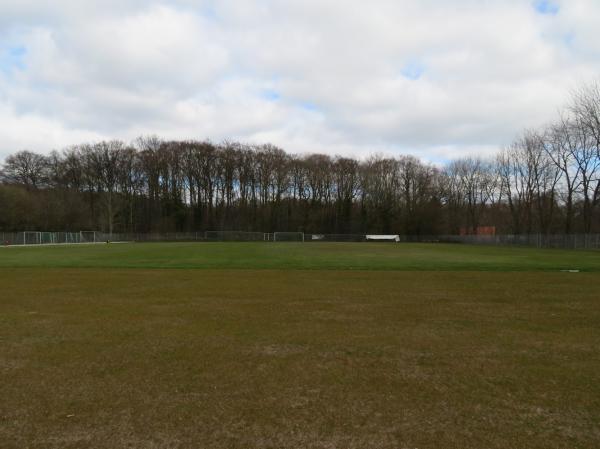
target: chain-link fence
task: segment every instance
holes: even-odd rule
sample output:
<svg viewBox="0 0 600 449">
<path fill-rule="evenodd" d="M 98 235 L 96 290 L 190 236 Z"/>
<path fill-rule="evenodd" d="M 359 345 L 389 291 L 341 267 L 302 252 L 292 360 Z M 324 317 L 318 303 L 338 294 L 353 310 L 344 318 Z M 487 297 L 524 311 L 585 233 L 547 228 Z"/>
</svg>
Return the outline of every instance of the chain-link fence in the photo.
<svg viewBox="0 0 600 449">
<path fill-rule="evenodd" d="M 7 245 L 33 245 L 56 244 L 73 244 L 85 242 L 88 235 L 84 235 L 79 232 L 50 232 L 27 231 L 23 232 L 0 232 L 0 244 Z"/>
<path fill-rule="evenodd" d="M 257 232 L 231 231 L 206 231 L 204 234 L 204 239 L 207 241 L 269 241 L 271 238 L 271 234 L 267 233 Z"/>
<path fill-rule="evenodd" d="M 514 246 L 527 246 L 541 248 L 572 249 L 600 249 L 600 234 L 553 234 L 549 235 L 539 234 L 522 234 L 520 235 L 505 235 L 485 236 L 481 235 L 451 236 L 430 237 L 433 241 L 485 245 Z"/>
<path fill-rule="evenodd" d="M 24 231 L 26 232 L 0 232 L 0 244 L 5 245 L 38 245 L 100 243 L 109 241 L 114 242 L 167 242 L 171 241 L 234 242 L 257 242 L 290 241 L 313 243 L 326 242 L 361 242 L 372 241 L 362 234 L 305 234 L 298 232 L 282 232 L 272 233 L 237 231 L 213 231 L 154 233 L 116 233 L 110 234 L 96 231 L 56 232 Z M 600 234 L 524 234 L 520 235 L 396 235 L 398 242 L 421 243 L 448 243 L 501 246 L 522 246 L 542 248 L 573 249 L 600 249 Z M 386 239 L 381 244 L 386 241 L 394 241 L 394 239 Z"/>
</svg>

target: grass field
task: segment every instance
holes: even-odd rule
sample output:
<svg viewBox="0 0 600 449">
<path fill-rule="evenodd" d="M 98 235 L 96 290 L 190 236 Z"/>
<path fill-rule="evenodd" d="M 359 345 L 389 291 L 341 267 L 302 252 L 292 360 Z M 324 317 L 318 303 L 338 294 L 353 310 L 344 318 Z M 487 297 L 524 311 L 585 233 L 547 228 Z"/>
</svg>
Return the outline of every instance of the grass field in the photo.
<svg viewBox="0 0 600 449">
<path fill-rule="evenodd" d="M 18 247 L 0 248 L 0 267 L 123 268 L 264 269 L 353 270 L 465 271 L 556 271 L 570 269 L 600 272 L 600 251 L 575 251 L 448 244 L 329 243 L 228 243 L 156 243 L 108 244 L 40 247 Z"/>
<path fill-rule="evenodd" d="M 167 243 L 0 249 L 0 448 L 421 448 L 595 448 L 600 446 L 600 253 L 448 245 L 240 243 L 176 244 Z M 580 269 L 582 273 L 562 273 L 562 269 Z"/>
</svg>

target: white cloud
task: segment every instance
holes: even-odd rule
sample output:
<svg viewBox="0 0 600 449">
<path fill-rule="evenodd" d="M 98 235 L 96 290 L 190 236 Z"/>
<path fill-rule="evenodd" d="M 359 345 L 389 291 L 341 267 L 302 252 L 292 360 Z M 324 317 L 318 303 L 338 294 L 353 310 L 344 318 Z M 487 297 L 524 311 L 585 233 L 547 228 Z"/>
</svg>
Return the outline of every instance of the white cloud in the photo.
<svg viewBox="0 0 600 449">
<path fill-rule="evenodd" d="M 18 114 L 14 111 L 0 104 L 0 121 L 2 125 L 0 149 L 0 154 L 6 155 L 15 149 L 30 148 L 49 151 L 62 148 L 66 143 L 87 142 L 100 140 L 108 136 L 89 130 L 67 128 L 61 121 L 42 117 L 36 114 Z"/>
<path fill-rule="evenodd" d="M 507 142 L 523 128 L 541 125 L 552 119 L 574 85 L 600 74 L 600 42 L 595 38 L 600 6 L 595 0 L 552 1 L 557 14 L 540 14 L 530 0 L 427 0 L 362 2 L 358 0 L 157 1 L 126 0 L 92 1 L 57 0 L 49 7 L 32 0 L 3 0 L 0 11 L 0 156 L 25 147 L 43 151 L 85 140 L 107 137 L 129 140 L 140 134 L 158 134 L 170 138 L 233 138 L 252 141 L 270 141 L 296 153 L 315 151 L 362 156 L 372 152 L 410 152 L 432 161 L 468 153 L 490 153 Z M 16 47 L 25 49 L 24 55 L 17 52 L 2 57 Z"/>
</svg>

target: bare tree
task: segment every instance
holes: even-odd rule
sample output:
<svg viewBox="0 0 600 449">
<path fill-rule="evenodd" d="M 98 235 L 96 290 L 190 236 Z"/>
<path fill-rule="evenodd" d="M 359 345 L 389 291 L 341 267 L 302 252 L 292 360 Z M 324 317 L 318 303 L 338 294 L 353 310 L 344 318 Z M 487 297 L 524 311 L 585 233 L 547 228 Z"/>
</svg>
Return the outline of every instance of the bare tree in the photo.
<svg viewBox="0 0 600 449">
<path fill-rule="evenodd" d="M 561 173 L 559 195 L 563 197 L 563 202 L 565 206 L 565 220 L 564 229 L 565 233 L 570 234 L 573 230 L 574 203 L 576 194 L 579 191 L 581 183 L 581 167 L 576 161 L 575 156 L 578 150 L 578 131 L 569 117 L 562 115 L 557 123 L 551 126 L 547 134 L 545 149 L 548 156 L 557 169 Z"/>
<path fill-rule="evenodd" d="M 577 132 L 578 139 L 574 158 L 581 171 L 581 189 L 583 200 L 584 232 L 591 233 L 594 210 L 600 202 L 600 85 L 596 82 L 584 85 L 573 93 L 573 97 L 569 108 L 573 116 L 573 122 Z"/>
<path fill-rule="evenodd" d="M 104 206 L 107 228 L 109 235 L 112 236 L 114 227 L 114 221 L 118 211 L 118 198 L 117 194 L 124 167 L 122 163 L 125 152 L 125 146 L 123 142 L 114 140 L 116 141 L 105 141 L 94 144 L 87 147 L 86 155 L 88 174 L 89 177 L 94 180 L 98 194 Z"/>
<path fill-rule="evenodd" d="M 48 179 L 48 159 L 42 155 L 28 151 L 20 151 L 7 157 L 4 163 L 0 174 L 6 182 L 22 184 L 28 188 L 36 189 L 42 186 Z"/>
<path fill-rule="evenodd" d="M 492 197 L 491 195 L 494 190 L 495 177 L 492 168 L 492 164 L 480 158 L 467 157 L 452 161 L 449 165 L 446 171 L 448 194 L 453 202 L 459 206 L 463 205 L 466 210 L 466 221 L 467 227 L 474 233 L 480 225 L 482 216 Z"/>
</svg>

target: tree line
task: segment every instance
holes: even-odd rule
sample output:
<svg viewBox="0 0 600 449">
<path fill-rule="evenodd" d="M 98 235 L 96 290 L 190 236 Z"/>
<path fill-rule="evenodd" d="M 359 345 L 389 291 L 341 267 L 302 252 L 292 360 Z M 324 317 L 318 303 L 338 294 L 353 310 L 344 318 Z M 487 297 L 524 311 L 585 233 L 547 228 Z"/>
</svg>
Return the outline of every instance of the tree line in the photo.
<svg viewBox="0 0 600 449">
<path fill-rule="evenodd" d="M 216 144 L 209 141 L 171 141 L 152 136 L 139 138 L 129 145 L 119 140 L 80 144 L 45 155 L 27 151 L 18 151 L 8 156 L 0 168 L 0 231 L 42 230 L 57 231 L 100 230 L 106 232 L 162 232 L 207 230 L 274 231 L 301 231 L 309 233 L 388 233 L 414 235 L 473 233 L 481 226 L 495 226 L 498 233 L 600 233 L 600 86 L 594 82 L 577 88 L 555 122 L 539 129 L 527 130 L 494 157 L 464 157 L 453 160 L 441 167 L 424 162 L 412 156 L 391 157 L 375 155 L 363 160 L 320 154 L 296 155 L 270 144 L 252 145 L 231 141 Z"/>
</svg>

